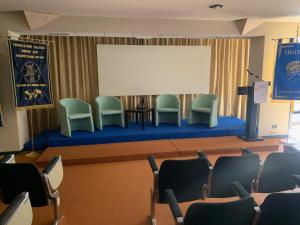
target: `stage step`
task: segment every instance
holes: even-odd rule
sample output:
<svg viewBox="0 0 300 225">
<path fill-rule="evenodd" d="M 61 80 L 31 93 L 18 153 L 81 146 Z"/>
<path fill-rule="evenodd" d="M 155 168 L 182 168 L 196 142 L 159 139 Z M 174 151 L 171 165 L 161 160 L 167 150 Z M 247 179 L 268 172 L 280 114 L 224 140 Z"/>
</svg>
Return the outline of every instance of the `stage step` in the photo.
<svg viewBox="0 0 300 225">
<path fill-rule="evenodd" d="M 196 155 L 198 150 L 202 150 L 207 154 L 239 153 L 242 147 L 247 147 L 254 151 L 275 151 L 279 150 L 281 139 L 277 138 L 265 139 L 264 141 L 254 142 L 246 142 L 235 136 L 228 136 L 224 137 L 200 138 L 177 139 L 129 142 L 105 144 L 58 147 L 50 147 L 46 149 L 37 161 L 37 165 L 40 167 L 44 167 L 54 156 L 61 154 L 64 166 L 86 164 L 97 163 L 116 162 L 125 161 L 142 160 L 146 159 L 148 155 L 153 155 L 158 158 L 167 158 L 185 156 L 191 156 Z"/>
</svg>

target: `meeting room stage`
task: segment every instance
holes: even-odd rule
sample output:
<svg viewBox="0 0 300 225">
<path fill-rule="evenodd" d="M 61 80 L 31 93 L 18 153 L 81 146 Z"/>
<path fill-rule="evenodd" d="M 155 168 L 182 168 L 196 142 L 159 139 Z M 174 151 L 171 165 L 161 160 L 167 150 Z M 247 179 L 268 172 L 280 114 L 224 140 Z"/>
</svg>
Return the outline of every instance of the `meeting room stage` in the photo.
<svg viewBox="0 0 300 225">
<path fill-rule="evenodd" d="M 65 146 L 87 145 L 94 144 L 100 144 L 124 142 L 153 140 L 166 139 L 191 138 L 212 137 L 226 136 L 243 135 L 245 131 L 245 121 L 234 117 L 220 117 L 218 121 L 219 122 L 218 126 L 211 128 L 204 124 L 189 125 L 187 120 L 182 120 L 181 127 L 177 127 L 176 124 L 161 124 L 157 127 L 153 126 L 151 122 L 146 122 L 144 131 L 140 124 L 130 123 L 128 127 L 124 128 L 116 126 L 105 126 L 102 131 L 96 129 L 95 132 L 79 131 L 72 131 L 72 137 L 68 137 L 61 135 L 59 129 L 44 132 L 34 137 L 34 149 L 39 150 L 43 150 L 48 147 Z M 31 150 L 32 144 L 30 140 L 25 146 L 25 150 Z"/>
</svg>

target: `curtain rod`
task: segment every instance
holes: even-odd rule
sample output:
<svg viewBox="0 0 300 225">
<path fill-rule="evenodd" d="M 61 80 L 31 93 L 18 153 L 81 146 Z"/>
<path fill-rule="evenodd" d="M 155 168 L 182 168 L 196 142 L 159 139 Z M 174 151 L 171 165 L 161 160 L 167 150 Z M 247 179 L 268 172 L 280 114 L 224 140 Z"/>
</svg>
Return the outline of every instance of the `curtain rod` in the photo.
<svg viewBox="0 0 300 225">
<path fill-rule="evenodd" d="M 277 40 L 281 40 L 294 39 L 300 39 L 300 37 L 290 37 L 288 38 L 272 38 L 272 40 L 276 41 Z"/>
<path fill-rule="evenodd" d="M 15 38 L 21 40 L 27 41 L 31 41 L 41 43 L 50 43 L 54 41 L 50 40 L 44 40 L 29 38 L 24 37 L 20 36 L 3 35 L 2 35 L 0 35 L 0 38 L 7 38 L 9 40 L 14 40 L 11 38 Z"/>
</svg>

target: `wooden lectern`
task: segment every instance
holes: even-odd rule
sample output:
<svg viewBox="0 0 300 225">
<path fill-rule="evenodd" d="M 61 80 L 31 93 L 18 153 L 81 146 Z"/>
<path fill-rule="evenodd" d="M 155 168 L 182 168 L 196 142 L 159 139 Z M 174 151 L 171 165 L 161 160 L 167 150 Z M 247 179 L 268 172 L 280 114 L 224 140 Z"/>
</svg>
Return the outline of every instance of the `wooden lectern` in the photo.
<svg viewBox="0 0 300 225">
<path fill-rule="evenodd" d="M 255 104 L 254 99 L 254 82 L 251 86 L 239 87 L 238 88 L 238 95 L 247 95 L 247 101 L 246 120 L 246 126 L 245 135 L 240 135 L 239 137 L 244 140 L 249 142 L 252 141 L 263 141 L 264 139 L 260 137 L 257 136 L 256 127 L 257 123 L 258 105 L 260 104 Z"/>
</svg>

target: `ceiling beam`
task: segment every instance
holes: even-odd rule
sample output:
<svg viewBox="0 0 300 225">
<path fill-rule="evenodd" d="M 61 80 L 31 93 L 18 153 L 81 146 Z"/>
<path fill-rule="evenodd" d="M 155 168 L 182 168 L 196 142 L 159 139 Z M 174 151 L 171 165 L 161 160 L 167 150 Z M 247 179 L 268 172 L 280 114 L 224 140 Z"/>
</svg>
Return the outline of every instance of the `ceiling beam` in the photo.
<svg viewBox="0 0 300 225">
<path fill-rule="evenodd" d="M 252 30 L 256 28 L 264 22 L 263 20 L 259 19 L 252 19 L 247 18 L 238 20 L 235 21 L 241 35 L 244 35 L 248 33 Z"/>
<path fill-rule="evenodd" d="M 59 15 L 46 13 L 42 13 L 29 11 L 24 11 L 24 16 L 25 14 L 26 19 L 31 30 L 35 30 L 51 22 L 61 16 Z"/>
</svg>

